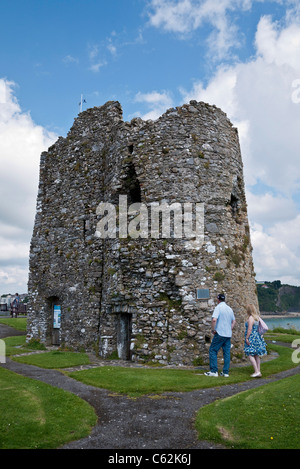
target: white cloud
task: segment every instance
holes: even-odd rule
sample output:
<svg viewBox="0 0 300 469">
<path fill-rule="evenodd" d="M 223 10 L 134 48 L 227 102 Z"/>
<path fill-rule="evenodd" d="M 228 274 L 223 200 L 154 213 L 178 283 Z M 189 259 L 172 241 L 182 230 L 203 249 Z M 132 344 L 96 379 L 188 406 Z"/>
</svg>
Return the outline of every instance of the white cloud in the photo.
<svg viewBox="0 0 300 469">
<path fill-rule="evenodd" d="M 272 18 L 269 16 L 263 16 L 258 25 L 256 37 L 256 43 L 258 54 L 262 56 L 267 63 L 274 63 L 278 66 L 287 65 L 295 69 L 299 69 L 300 51 L 300 33 L 299 24 L 293 23 L 285 29 L 280 30 L 278 25 L 272 22 Z"/>
<path fill-rule="evenodd" d="M 181 88 L 181 94 L 182 92 L 184 103 L 194 99 L 200 100 L 211 104 L 215 104 L 228 114 L 232 116 L 236 116 L 238 112 L 238 97 L 236 96 L 237 76 L 237 72 L 235 67 L 230 68 L 228 67 L 221 67 L 209 83 L 205 89 L 202 82 L 195 82 L 191 91 L 187 91 Z"/>
<path fill-rule="evenodd" d="M 110 38 L 107 46 L 107 48 L 112 55 L 115 56 L 116 56 L 117 52 L 117 49 L 115 45 L 113 44 L 111 39 Z"/>
<path fill-rule="evenodd" d="M 180 2 L 176 2 L 167 0 L 152 0 L 149 5 L 153 13 L 149 13 L 150 21 L 150 25 L 157 27 L 163 27 L 164 30 L 185 33 L 195 28 L 195 19 L 191 13 L 192 9 L 192 5 L 190 0 L 184 0 Z"/>
<path fill-rule="evenodd" d="M 0 104 L 0 152 L 1 174 L 0 197 L 0 263 L 1 267 L 0 276 L 0 294 L 7 293 L 5 285 L 26 288 L 28 269 L 28 254 L 34 219 L 38 183 L 40 154 L 55 141 L 56 136 L 33 122 L 29 114 L 22 111 L 14 94 L 15 84 L 4 79 L 0 79 L 0 93 L 6 97 Z M 1 279 L 6 280 L 1 284 Z"/>
<path fill-rule="evenodd" d="M 276 279 L 280 280 L 284 283 L 288 283 L 294 285 L 300 285 L 300 243 L 299 239 L 300 221 L 300 216 L 297 212 L 296 206 L 293 200 L 280 196 L 275 196 L 269 193 L 260 196 L 251 194 L 248 190 L 247 196 L 248 206 L 248 213 L 251 226 L 251 237 L 253 248 L 253 255 L 256 274 L 258 280 L 267 280 L 272 281 Z"/>
<path fill-rule="evenodd" d="M 265 279 L 288 281 L 300 284 L 300 260 L 299 217 L 294 199 L 299 194 L 300 180 L 299 150 L 300 146 L 300 102 L 295 97 L 299 96 L 300 62 L 300 23 L 288 14 L 289 22 L 281 27 L 268 16 L 262 17 L 258 24 L 255 40 L 257 55 L 248 62 L 225 67 L 220 67 L 206 87 L 200 82 L 195 82 L 191 91 L 181 91 L 185 102 L 191 99 L 208 102 L 222 108 L 234 124 L 238 127 L 244 164 L 249 216 L 252 223 L 253 252 L 257 274 Z M 250 188 L 259 183 L 271 189 L 259 196 L 252 193 Z"/>
<path fill-rule="evenodd" d="M 101 59 L 99 58 L 100 52 L 100 48 L 98 44 L 89 44 L 88 47 L 88 58 L 90 63 L 89 70 L 95 73 L 99 72 L 101 68 L 107 65 L 107 61 L 105 59 Z"/>
<path fill-rule="evenodd" d="M 231 56 L 233 50 L 238 48 L 243 44 L 244 38 L 244 32 L 238 25 L 238 18 L 240 14 L 250 12 L 253 7 L 256 3 L 264 3 L 284 5 L 286 8 L 286 21 L 293 22 L 300 19 L 300 11 L 299 0 L 221 0 L 217 1 L 213 0 L 150 0 L 148 4 L 148 15 L 150 25 L 168 32 L 176 33 L 183 38 L 189 37 L 194 31 L 198 30 L 207 31 L 206 43 L 208 47 L 208 54 L 211 61 L 215 62 Z M 259 33 L 264 43 L 269 43 L 269 47 L 268 54 L 274 54 L 276 45 L 276 55 L 281 55 L 281 52 L 277 43 L 276 32 L 272 26 L 266 20 L 266 24 L 262 23 L 260 28 Z M 299 47 L 298 38 L 298 34 L 295 28 L 296 35 L 293 35 L 293 29 L 283 34 L 281 40 L 283 44 L 282 54 L 284 56 L 291 45 L 292 39 L 292 48 Z M 295 59 L 292 50 L 289 54 Z M 288 47 L 284 46 L 285 41 Z"/>
<path fill-rule="evenodd" d="M 6 88 L 5 83 L 4 81 L 0 81 L 0 104 L 2 104 L 2 105 L 6 103 L 7 99 L 6 92 Z"/>
<path fill-rule="evenodd" d="M 300 226 L 300 214 L 299 214 L 291 220 L 283 222 L 276 222 L 269 230 L 270 234 L 275 238 L 276 237 L 286 244 L 293 253 L 299 257 L 300 253 L 300 244 L 299 240 Z M 298 272 L 300 269 L 300 264 L 297 270 Z"/>
<path fill-rule="evenodd" d="M 21 240 L 16 240 L 13 238 L 9 238 L 0 236 L 0 258 L 2 263 L 6 261 L 7 262 L 14 263 L 22 260 L 26 262 L 28 261 L 29 252 L 29 248 L 28 243 Z"/>
<path fill-rule="evenodd" d="M 300 141 L 299 131 L 300 125 L 300 117 L 299 106 L 293 102 L 292 96 L 294 91 L 293 84 L 300 75 L 300 60 L 298 42 L 298 36 L 300 42 L 300 25 L 292 24 L 278 32 L 278 25 L 271 23 L 270 18 L 263 17 L 259 23 L 256 36 L 257 56 L 247 63 L 242 63 L 229 67 L 221 67 L 206 87 L 200 82 L 196 82 L 191 91 L 182 91 L 185 101 L 192 99 L 202 100 L 221 107 L 237 127 L 239 131 L 245 167 L 246 184 L 253 185 L 259 180 L 289 196 L 300 187 L 299 149 Z M 267 26 L 268 33 L 260 34 L 263 26 Z M 290 46 L 287 37 L 294 38 L 294 42 Z"/>
<path fill-rule="evenodd" d="M 0 104 L 1 102 L 0 111 L 0 122 L 4 122 L 10 119 L 12 115 L 13 115 L 19 111 L 19 107 L 17 101 L 13 95 L 13 89 L 14 83 L 0 78 Z"/>
<path fill-rule="evenodd" d="M 218 2 L 210 0 L 152 0 L 149 5 L 149 20 L 151 25 L 155 27 L 164 29 L 165 31 L 174 32 L 184 36 L 208 24 L 212 28 L 212 32 L 208 35 L 207 42 L 209 48 L 209 52 L 214 51 L 214 55 L 211 56 L 212 60 L 220 59 L 226 56 L 231 48 L 235 48 L 239 46 L 242 36 L 239 32 L 237 26 L 228 13 L 243 10 L 249 10 L 252 4 L 251 0 L 223 0 Z"/>
<path fill-rule="evenodd" d="M 77 64 L 79 63 L 79 59 L 76 57 L 71 56 L 73 55 L 68 55 L 63 58 L 63 61 L 66 65 L 71 64 L 77 63 Z"/>
<path fill-rule="evenodd" d="M 163 113 L 169 108 L 173 106 L 173 100 L 168 92 L 164 92 L 160 93 L 156 91 L 147 93 L 143 93 L 139 92 L 135 97 L 135 101 L 140 103 L 144 103 L 151 110 L 144 114 L 139 116 L 145 120 L 155 120 L 160 117 L 162 113 Z"/>
<path fill-rule="evenodd" d="M 99 51 L 99 45 L 95 44 L 89 44 L 88 47 L 88 55 L 90 60 L 94 60 L 98 55 Z"/>
<path fill-rule="evenodd" d="M 98 73 L 101 67 L 105 66 L 106 65 L 108 64 L 104 61 L 102 62 L 97 62 L 93 64 L 89 67 L 89 70 L 94 71 L 92 72 Z"/>
<path fill-rule="evenodd" d="M 249 190 L 247 191 L 248 213 L 249 219 L 254 221 L 258 224 L 270 226 L 277 222 L 284 222 L 289 221 L 297 216 L 297 208 L 295 202 L 291 199 L 278 195 L 276 196 L 267 192 L 267 193 L 260 195 L 255 195 Z"/>
<path fill-rule="evenodd" d="M 300 217 L 299 215 L 288 223 L 278 223 L 271 229 L 267 232 L 261 225 L 255 224 L 251 227 L 251 237 L 253 248 L 253 256 L 257 280 L 280 280 L 284 283 L 288 283 L 294 285 L 300 285 L 300 266 L 299 259 L 300 253 L 298 235 L 300 227 Z"/>
<path fill-rule="evenodd" d="M 4 268 L 0 267 L 0 282 L 2 295 L 4 293 L 11 293 L 13 294 L 17 292 L 20 293 L 27 293 L 27 287 L 26 282 L 24 284 L 24 279 L 26 280 L 28 275 L 28 266 L 23 267 L 17 266 L 8 266 Z"/>
</svg>

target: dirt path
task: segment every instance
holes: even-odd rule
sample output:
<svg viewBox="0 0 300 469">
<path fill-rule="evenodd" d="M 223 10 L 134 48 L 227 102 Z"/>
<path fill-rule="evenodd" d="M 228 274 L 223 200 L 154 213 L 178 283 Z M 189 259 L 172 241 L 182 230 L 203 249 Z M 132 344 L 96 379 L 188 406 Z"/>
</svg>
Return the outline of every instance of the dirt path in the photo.
<svg viewBox="0 0 300 469">
<path fill-rule="evenodd" d="M 300 366 L 280 373 L 269 378 L 264 378 L 243 383 L 229 385 L 183 393 L 165 393 L 155 398 L 146 396 L 135 399 L 131 399 L 125 396 L 115 394 L 109 391 L 86 385 L 64 375 L 60 371 L 42 369 L 34 366 L 17 363 L 7 358 L 6 363 L 1 366 L 28 377 L 42 381 L 56 387 L 72 392 L 93 406 L 98 417 L 98 422 L 89 437 L 67 444 L 62 448 L 69 449 L 193 449 L 222 448 L 222 446 L 203 441 L 198 441 L 193 425 L 196 412 L 202 407 L 216 400 L 230 396 L 245 390 L 253 388 L 296 374 L 300 372 Z M 2 324 L 0 326 L 0 338 L 3 331 Z"/>
</svg>

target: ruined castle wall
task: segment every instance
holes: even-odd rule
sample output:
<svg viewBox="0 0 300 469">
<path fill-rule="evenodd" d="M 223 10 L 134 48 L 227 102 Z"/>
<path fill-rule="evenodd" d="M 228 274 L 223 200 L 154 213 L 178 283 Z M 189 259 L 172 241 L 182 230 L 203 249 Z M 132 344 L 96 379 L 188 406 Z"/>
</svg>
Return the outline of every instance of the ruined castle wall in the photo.
<svg viewBox="0 0 300 469">
<path fill-rule="evenodd" d="M 242 346 L 245 308 L 249 302 L 257 304 L 243 177 L 243 169 L 237 132 L 223 112 L 214 106 L 193 101 L 187 105 L 169 110 L 155 122 L 135 119 L 129 123 L 122 120 L 122 111 L 118 102 L 110 102 L 99 108 L 89 109 L 77 118 L 66 139 L 61 139 L 41 157 L 40 180 L 36 218 L 31 247 L 29 288 L 30 302 L 28 336 L 51 342 L 53 335 L 51 320 L 51 306 L 54 300 L 61 305 L 62 321 L 58 341 L 75 348 L 93 348 L 105 357 L 116 351 L 123 358 L 158 361 L 162 363 L 190 364 L 206 359 L 211 338 L 210 333 L 211 316 L 218 292 L 224 292 L 236 315 L 237 325 L 233 336 L 234 352 L 239 352 Z M 204 243 L 192 249 L 187 248 L 186 239 L 166 238 L 125 238 L 101 239 L 95 235 L 99 218 L 97 207 L 101 201 L 118 204 L 120 195 L 128 195 L 128 205 L 141 202 L 148 207 L 154 202 L 181 203 L 188 202 L 204 204 Z M 209 290 L 209 298 L 200 301 L 196 296 L 197 289 Z"/>
<path fill-rule="evenodd" d="M 35 225 L 31 245 L 29 286 L 30 300 L 29 327 L 30 335 L 39 337 L 49 343 L 52 339 L 51 300 L 55 297 L 62 306 L 63 326 L 60 332 L 59 341 L 70 346 L 85 347 L 96 344 L 98 340 L 99 322 L 99 300 L 102 287 L 103 263 L 103 241 L 95 238 L 96 208 L 100 200 L 104 199 L 104 175 L 106 149 L 110 143 L 115 116 L 119 119 L 120 109 L 114 106 L 110 108 L 100 108 L 86 113 L 75 121 L 74 125 L 65 139 L 61 138 L 46 152 L 42 154 L 40 165 L 40 178 Z"/>
</svg>

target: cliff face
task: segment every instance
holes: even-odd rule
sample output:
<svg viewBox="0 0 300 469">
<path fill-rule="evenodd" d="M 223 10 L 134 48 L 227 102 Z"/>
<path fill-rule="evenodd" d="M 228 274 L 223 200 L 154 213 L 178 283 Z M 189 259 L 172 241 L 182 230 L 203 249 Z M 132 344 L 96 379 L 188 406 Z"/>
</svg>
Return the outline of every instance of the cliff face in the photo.
<svg viewBox="0 0 300 469">
<path fill-rule="evenodd" d="M 275 281 L 273 282 L 266 282 L 262 285 L 257 285 L 257 289 L 258 295 L 259 305 L 261 312 L 271 313 L 300 312 L 300 287 L 288 285 L 286 284 L 282 285 L 280 281 Z"/>
<path fill-rule="evenodd" d="M 41 156 L 37 210 L 30 254 L 28 337 L 37 337 L 46 342 L 62 343 L 75 348 L 96 349 L 104 358 L 117 351 L 120 358 L 157 361 L 163 363 L 191 364 L 195 360 L 206 360 L 210 339 L 211 316 L 218 292 L 224 292 L 237 317 L 237 326 L 233 338 L 234 350 L 239 351 L 243 340 L 244 313 L 248 303 L 257 304 L 243 177 L 243 169 L 237 132 L 223 112 L 214 106 L 193 101 L 186 105 L 169 110 L 156 121 L 133 120 L 129 123 L 122 120 L 122 111 L 118 102 L 108 102 L 104 106 L 87 110 L 79 115 L 66 138 L 61 138 Z M 60 313 L 59 324 L 53 325 L 54 310 Z"/>
</svg>

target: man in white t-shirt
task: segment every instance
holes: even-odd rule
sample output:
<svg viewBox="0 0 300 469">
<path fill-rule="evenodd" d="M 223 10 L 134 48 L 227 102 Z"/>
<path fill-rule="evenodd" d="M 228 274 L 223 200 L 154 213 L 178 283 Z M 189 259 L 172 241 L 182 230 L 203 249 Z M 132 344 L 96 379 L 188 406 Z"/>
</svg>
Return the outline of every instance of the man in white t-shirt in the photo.
<svg viewBox="0 0 300 469">
<path fill-rule="evenodd" d="M 223 351 L 224 361 L 223 372 L 221 372 L 221 376 L 229 377 L 230 356 L 231 342 L 232 330 L 235 324 L 235 317 L 233 311 L 225 302 L 225 294 L 218 294 L 218 304 L 214 310 L 212 317 L 212 322 L 211 326 L 214 336 L 209 351 L 210 371 L 205 373 L 206 376 L 211 376 L 218 377 L 218 372 L 217 355 L 221 347 Z"/>
</svg>

